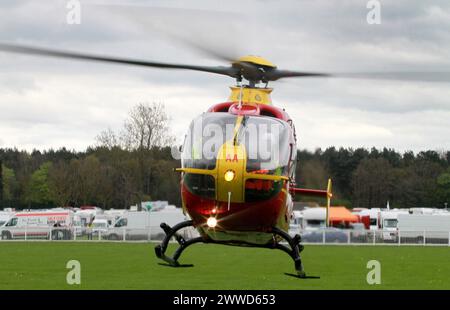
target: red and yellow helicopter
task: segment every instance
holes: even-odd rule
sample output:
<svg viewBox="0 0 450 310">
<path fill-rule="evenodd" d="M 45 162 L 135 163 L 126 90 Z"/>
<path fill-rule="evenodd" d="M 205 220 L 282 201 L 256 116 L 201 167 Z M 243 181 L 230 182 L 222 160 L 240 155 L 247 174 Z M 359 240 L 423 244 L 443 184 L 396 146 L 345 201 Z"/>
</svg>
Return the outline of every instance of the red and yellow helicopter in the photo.
<svg viewBox="0 0 450 310">
<path fill-rule="evenodd" d="M 305 276 L 300 254 L 303 249 L 300 235 L 290 236 L 288 230 L 293 208 L 293 195 L 298 194 L 325 197 L 328 208 L 332 196 L 330 179 L 326 190 L 301 189 L 295 187 L 295 170 L 297 162 L 297 139 L 293 120 L 284 110 L 273 105 L 270 96 L 272 89 L 267 87 L 269 82 L 290 77 L 333 77 L 362 78 L 441 81 L 450 79 L 448 73 L 386 72 L 335 74 L 282 70 L 264 58 L 253 56 L 245 56 L 231 62 L 230 66 L 202 66 L 156 62 L 93 55 L 19 45 L 0 43 L 0 51 L 45 56 L 123 64 L 166 69 L 184 69 L 224 75 L 236 79 L 236 86 L 231 87 L 231 95 L 226 102 L 215 104 L 193 121 L 186 136 L 181 155 L 181 168 L 177 169 L 181 176 L 182 208 L 191 219 L 171 227 L 164 223 L 160 224 L 166 234 L 165 238 L 155 249 L 156 256 L 173 266 L 179 266 L 178 260 L 183 251 L 190 245 L 201 242 L 206 243 L 279 249 L 289 254 L 294 261 L 296 271 L 299 277 Z M 191 226 L 198 230 L 201 236 L 189 239 L 180 234 L 180 230 Z M 220 137 L 212 147 L 205 135 L 212 127 Z M 173 256 L 166 255 L 169 241 L 174 237 L 179 245 Z M 262 154 L 258 149 L 261 144 L 277 146 Z"/>
</svg>

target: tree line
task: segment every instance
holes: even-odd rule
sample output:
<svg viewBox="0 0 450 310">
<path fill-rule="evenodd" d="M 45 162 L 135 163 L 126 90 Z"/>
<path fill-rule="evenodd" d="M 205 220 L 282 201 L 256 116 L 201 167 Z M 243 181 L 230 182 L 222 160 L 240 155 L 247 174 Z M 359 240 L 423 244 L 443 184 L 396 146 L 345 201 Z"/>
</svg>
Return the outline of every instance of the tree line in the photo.
<svg viewBox="0 0 450 310">
<path fill-rule="evenodd" d="M 170 147 L 153 147 L 148 150 L 126 150 L 119 146 L 110 147 L 98 146 L 82 152 L 70 151 L 66 149 L 27 152 L 14 149 L 0 149 L 1 172 L 2 178 L 1 186 L 2 194 L 0 202 L 2 207 L 29 208 L 41 208 L 53 206 L 70 206 L 95 205 L 105 208 L 123 208 L 147 200 L 167 200 L 171 203 L 180 206 L 180 194 L 179 175 L 172 170 L 180 165 L 179 160 L 172 159 Z M 352 149 L 331 147 L 313 152 L 302 150 L 298 150 L 297 179 L 297 186 L 309 188 L 324 188 L 329 177 L 333 179 L 334 204 L 344 205 L 348 207 L 385 207 L 388 200 L 391 207 L 409 208 L 414 207 L 442 207 L 450 201 L 450 152 L 440 154 L 434 151 L 416 153 L 408 152 L 402 154 L 390 149 Z M 296 199 L 309 200 L 305 196 Z"/>
<path fill-rule="evenodd" d="M 180 205 L 180 199 L 177 190 L 179 186 L 178 174 L 173 173 L 173 169 L 179 166 L 178 161 L 172 159 L 169 148 L 157 148 L 147 151 L 129 151 L 116 147 L 110 149 L 103 147 L 95 147 L 83 152 L 69 151 L 63 148 L 59 150 L 39 151 L 28 152 L 15 149 L 0 149 L 0 160 L 2 164 L 2 192 L 1 207 L 13 207 L 17 209 L 30 208 L 43 208 L 60 206 L 72 206 L 95 205 L 104 208 L 126 208 L 141 201 L 152 200 L 167 200 L 173 204 Z M 144 158 L 142 163 L 141 156 Z"/>
<path fill-rule="evenodd" d="M 131 110 L 121 129 L 116 132 L 110 129 L 101 132 L 97 137 L 97 144 L 82 152 L 65 149 L 40 151 L 36 150 L 31 152 L 15 149 L 0 149 L 0 208 L 12 207 L 17 209 L 71 206 L 94 205 L 104 208 L 125 208 L 147 200 L 167 200 L 172 204 L 181 206 L 179 174 L 174 172 L 174 168 L 180 167 L 180 161 L 173 158 L 170 147 L 175 139 L 169 135 L 168 118 L 161 103 L 139 104 Z M 325 188 L 328 177 L 333 179 L 334 205 L 343 205 L 349 207 L 385 207 L 388 200 L 391 207 L 409 208 L 414 207 L 443 207 L 450 199 L 450 151 L 440 152 L 430 150 L 417 153 L 409 152 L 400 153 L 392 149 L 338 148 L 330 147 L 324 150 L 318 148 L 314 151 L 298 150 L 298 162 L 296 168 L 296 182 L 298 187 L 315 188 Z M 310 198 L 297 196 L 296 200 L 309 200 Z"/>
<path fill-rule="evenodd" d="M 360 148 L 340 148 L 330 147 L 324 150 L 318 149 L 313 152 L 303 150 L 298 152 L 299 162 L 297 169 L 297 185 L 307 187 L 324 187 L 328 177 L 332 177 L 333 183 L 334 205 L 339 204 L 351 207 L 382 208 L 386 206 L 388 201 L 390 206 L 399 208 L 430 207 L 443 208 L 450 200 L 450 151 L 440 152 L 430 150 L 420 152 L 416 154 L 411 151 L 401 153 L 391 149 L 385 148 L 381 150 L 374 148 L 370 149 Z"/>
</svg>

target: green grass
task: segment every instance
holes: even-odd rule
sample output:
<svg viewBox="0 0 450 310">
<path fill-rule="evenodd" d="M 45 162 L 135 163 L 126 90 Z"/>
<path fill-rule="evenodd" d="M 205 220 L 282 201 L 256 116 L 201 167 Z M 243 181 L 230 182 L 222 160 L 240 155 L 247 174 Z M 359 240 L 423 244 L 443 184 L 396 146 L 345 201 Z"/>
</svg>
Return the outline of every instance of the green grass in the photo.
<svg viewBox="0 0 450 310">
<path fill-rule="evenodd" d="M 192 263 L 196 266 L 189 268 L 175 268 L 159 265 L 154 253 L 154 245 L 142 243 L 46 242 L 2 242 L 0 246 L 0 289 L 287 289 L 291 290 L 304 289 L 450 289 L 450 247 L 368 246 L 307 246 L 302 254 L 307 275 L 321 278 L 300 279 L 284 274 L 294 272 L 293 263 L 285 253 L 275 250 L 233 247 L 214 245 L 195 245 L 186 250 L 179 262 L 187 264 Z M 369 260 L 378 260 L 381 264 L 382 285 L 368 285 L 366 281 L 367 270 L 366 265 Z M 66 275 L 69 270 L 65 268 L 67 262 L 74 259 L 81 262 L 81 285 L 70 286 L 66 282 Z"/>
</svg>

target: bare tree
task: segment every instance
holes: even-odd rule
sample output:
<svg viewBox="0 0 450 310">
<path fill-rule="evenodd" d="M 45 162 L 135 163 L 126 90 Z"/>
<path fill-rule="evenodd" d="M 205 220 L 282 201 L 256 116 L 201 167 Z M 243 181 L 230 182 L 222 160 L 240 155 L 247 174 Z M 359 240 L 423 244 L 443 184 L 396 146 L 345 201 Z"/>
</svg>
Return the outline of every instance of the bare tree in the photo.
<svg viewBox="0 0 450 310">
<path fill-rule="evenodd" d="M 109 127 L 107 129 L 103 131 L 98 135 L 96 137 L 97 144 L 100 146 L 107 147 L 105 148 L 111 149 L 115 147 L 120 146 L 120 140 L 116 133 Z"/>
<path fill-rule="evenodd" d="M 157 185 L 152 177 L 152 149 L 162 147 L 169 146 L 176 140 L 169 134 L 169 118 L 166 113 L 162 103 L 140 103 L 131 109 L 122 129 L 117 134 L 109 128 L 99 134 L 96 138 L 98 144 L 111 150 L 116 147 L 130 151 L 132 156 L 132 162 L 137 164 L 135 168 L 125 173 L 122 168 L 118 167 L 123 185 L 123 189 L 127 197 L 126 201 L 131 201 L 135 199 L 141 202 L 145 197 L 149 197 L 149 194 Z"/>
<path fill-rule="evenodd" d="M 123 130 L 121 133 L 121 138 L 124 148 L 131 150 L 149 150 L 155 147 L 159 147 L 166 146 L 173 142 L 173 138 L 169 134 L 168 123 L 169 119 L 165 111 L 163 104 L 155 102 L 151 104 L 145 103 L 141 103 L 136 106 L 130 111 L 128 119 L 125 121 Z"/>
</svg>

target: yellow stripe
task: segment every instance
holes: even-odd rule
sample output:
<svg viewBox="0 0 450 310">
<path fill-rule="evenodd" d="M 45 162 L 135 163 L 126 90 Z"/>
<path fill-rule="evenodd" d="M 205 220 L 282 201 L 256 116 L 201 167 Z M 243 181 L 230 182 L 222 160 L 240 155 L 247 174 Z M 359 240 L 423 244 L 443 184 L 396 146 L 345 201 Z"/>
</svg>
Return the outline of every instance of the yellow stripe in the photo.
<svg viewBox="0 0 450 310">
<path fill-rule="evenodd" d="M 210 170 L 206 169 L 188 168 L 176 168 L 175 171 L 180 172 L 195 174 L 202 174 L 216 176 L 216 169 Z"/>
<path fill-rule="evenodd" d="M 232 141 L 235 142 L 238 140 L 236 139 L 239 132 L 239 130 L 242 124 L 243 120 L 244 117 L 242 115 L 237 117 L 234 129 Z"/>
</svg>

